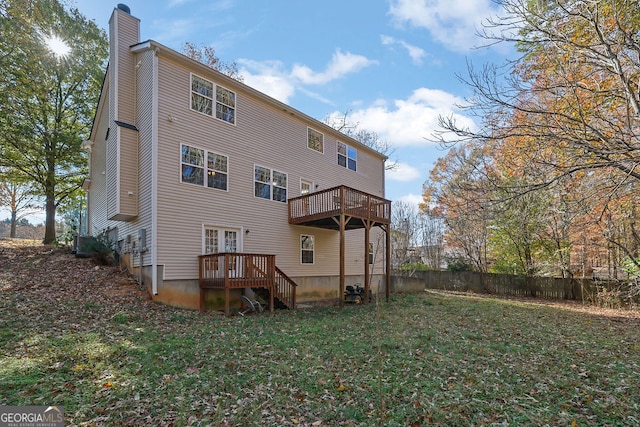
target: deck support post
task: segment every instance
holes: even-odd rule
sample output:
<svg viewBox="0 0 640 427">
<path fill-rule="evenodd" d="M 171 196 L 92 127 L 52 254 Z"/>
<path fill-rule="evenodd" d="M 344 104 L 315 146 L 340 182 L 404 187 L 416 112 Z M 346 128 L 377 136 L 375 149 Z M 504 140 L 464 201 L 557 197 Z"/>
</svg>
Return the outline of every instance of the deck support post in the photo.
<svg viewBox="0 0 640 427">
<path fill-rule="evenodd" d="M 269 310 L 272 314 L 274 311 L 274 293 L 276 292 L 275 279 L 274 279 L 271 286 L 269 288 Z"/>
<path fill-rule="evenodd" d="M 370 231 L 372 222 L 364 219 L 363 223 L 365 227 L 365 233 L 364 256 L 364 290 L 365 294 L 363 303 L 366 304 L 369 302 L 370 286 L 370 269 L 369 258 L 370 254 L 369 250 L 370 240 Z"/>
<path fill-rule="evenodd" d="M 385 251 L 386 265 L 386 282 L 385 291 L 386 301 L 389 302 L 390 296 L 391 272 L 391 225 L 387 224 L 384 228 L 386 237 Z"/>
<path fill-rule="evenodd" d="M 230 290 L 228 286 L 225 286 L 225 315 L 227 318 L 230 314 Z"/>
<path fill-rule="evenodd" d="M 230 314 L 230 281 L 229 274 L 231 259 L 230 255 L 226 252 L 224 255 L 224 281 L 225 287 L 224 285 L 225 291 L 225 315 L 227 318 Z"/>
<path fill-rule="evenodd" d="M 339 292 L 340 308 L 344 307 L 345 281 L 345 225 L 345 214 L 341 212 L 340 217 L 340 266 L 340 285 Z"/>
</svg>

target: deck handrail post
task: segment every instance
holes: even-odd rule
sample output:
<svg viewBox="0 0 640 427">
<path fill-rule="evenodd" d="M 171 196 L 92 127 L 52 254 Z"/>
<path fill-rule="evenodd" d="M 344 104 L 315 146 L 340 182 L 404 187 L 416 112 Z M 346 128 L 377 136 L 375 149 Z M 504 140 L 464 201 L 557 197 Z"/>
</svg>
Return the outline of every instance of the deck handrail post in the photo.
<svg viewBox="0 0 640 427">
<path fill-rule="evenodd" d="M 225 316 L 229 317 L 230 313 L 230 282 L 229 277 L 230 257 L 228 253 L 224 253 L 224 274 L 225 296 Z"/>
</svg>

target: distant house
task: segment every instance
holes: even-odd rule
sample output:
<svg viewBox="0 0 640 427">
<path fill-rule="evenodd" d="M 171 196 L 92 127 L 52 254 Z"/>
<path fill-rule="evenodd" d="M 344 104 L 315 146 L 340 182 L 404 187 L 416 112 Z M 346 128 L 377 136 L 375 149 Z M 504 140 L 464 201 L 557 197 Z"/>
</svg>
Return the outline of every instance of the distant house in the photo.
<svg viewBox="0 0 640 427">
<path fill-rule="evenodd" d="M 139 41 L 140 21 L 131 15 L 128 6 L 118 5 L 110 20 L 110 60 L 89 141 L 84 143 L 90 152 L 90 172 L 84 186 L 88 193 L 88 228 L 91 235 L 108 232 L 117 245 L 121 261 L 146 284 L 154 300 L 182 307 L 221 308 L 240 307 L 240 294 L 253 290 L 272 306 L 291 307 L 298 301 L 343 297 L 344 286 L 359 282 L 376 291 L 388 290 L 390 202 L 385 199 L 384 164 L 386 157 L 295 109 L 152 40 Z"/>
</svg>

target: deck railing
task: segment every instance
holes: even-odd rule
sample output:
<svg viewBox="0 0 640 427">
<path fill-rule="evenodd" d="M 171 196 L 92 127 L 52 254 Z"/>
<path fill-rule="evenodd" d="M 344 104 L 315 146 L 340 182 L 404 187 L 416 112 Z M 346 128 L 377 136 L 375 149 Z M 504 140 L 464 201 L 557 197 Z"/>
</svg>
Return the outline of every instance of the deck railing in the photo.
<svg viewBox="0 0 640 427">
<path fill-rule="evenodd" d="M 297 284 L 276 266 L 275 289 L 275 295 L 290 308 L 294 308 L 296 300 L 296 292 Z"/>
<path fill-rule="evenodd" d="M 242 253 L 218 253 L 199 256 L 199 280 L 201 288 L 234 288 L 257 287 L 266 287 L 270 286 L 269 281 L 273 282 L 275 275 L 275 255 L 254 254 Z"/>
<path fill-rule="evenodd" d="M 293 198 L 288 200 L 290 223 L 298 223 L 338 215 L 343 213 L 383 223 L 390 223 L 391 217 L 391 201 L 345 186 L 339 186 Z"/>
<path fill-rule="evenodd" d="M 275 255 L 239 253 L 218 253 L 199 256 L 199 270 L 200 302 L 201 311 L 204 307 L 204 296 L 203 289 L 266 288 L 269 292 L 270 297 L 269 306 L 273 308 L 273 298 L 277 298 L 289 308 L 295 308 L 296 290 L 297 284 L 275 266 Z M 228 299 L 225 303 L 225 313 L 228 313 Z"/>
</svg>

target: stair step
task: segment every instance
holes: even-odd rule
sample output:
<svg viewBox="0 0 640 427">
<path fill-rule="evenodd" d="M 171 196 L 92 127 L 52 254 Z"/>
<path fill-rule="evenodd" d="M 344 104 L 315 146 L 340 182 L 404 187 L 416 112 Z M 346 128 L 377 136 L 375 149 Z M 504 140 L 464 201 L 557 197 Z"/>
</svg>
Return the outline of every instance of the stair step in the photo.
<svg viewBox="0 0 640 427">
<path fill-rule="evenodd" d="M 253 292 L 265 301 L 267 301 L 268 303 L 270 297 L 268 288 L 252 288 Z M 274 307 L 277 309 L 288 309 L 289 307 L 281 300 L 278 297 L 274 295 Z"/>
</svg>

